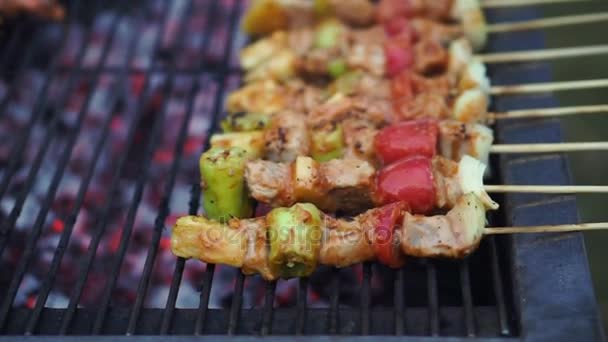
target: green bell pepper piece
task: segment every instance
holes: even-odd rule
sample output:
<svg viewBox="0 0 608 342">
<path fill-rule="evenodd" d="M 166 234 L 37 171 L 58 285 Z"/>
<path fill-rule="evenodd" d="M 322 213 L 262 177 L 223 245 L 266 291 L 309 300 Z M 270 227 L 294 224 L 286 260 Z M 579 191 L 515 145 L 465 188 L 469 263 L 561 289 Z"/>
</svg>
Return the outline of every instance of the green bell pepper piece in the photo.
<svg viewBox="0 0 608 342">
<path fill-rule="evenodd" d="M 315 38 L 315 42 L 314 46 L 317 48 L 329 48 L 333 47 L 337 45 L 339 39 L 343 32 L 343 28 L 340 22 L 336 20 L 326 20 L 320 24 L 317 28 Z"/>
<path fill-rule="evenodd" d="M 311 134 L 312 148 L 311 155 L 313 159 L 320 162 L 329 161 L 329 160 L 343 157 L 344 141 L 342 125 L 338 124 L 333 127 L 325 127 L 319 130 L 314 130 Z"/>
<path fill-rule="evenodd" d="M 348 68 L 345 62 L 342 58 L 338 58 L 329 62 L 328 67 L 328 71 L 331 76 L 335 79 L 340 77 L 348 72 Z"/>
<path fill-rule="evenodd" d="M 331 94 L 340 93 L 346 95 L 350 95 L 354 92 L 358 82 L 360 82 L 363 75 L 360 71 L 348 71 L 340 76 L 329 86 L 329 90 Z"/>
<path fill-rule="evenodd" d="M 268 213 L 266 218 L 267 222 L 270 242 L 269 257 L 270 268 L 277 274 L 284 278 L 309 276 L 316 269 L 322 234 L 322 223 L 321 212 L 313 204 L 305 203 L 299 203 L 289 208 L 277 208 Z"/>
<path fill-rule="evenodd" d="M 262 130 L 268 126 L 270 120 L 270 116 L 266 114 L 260 113 L 245 113 L 241 112 L 239 113 L 235 113 L 230 115 L 225 119 L 221 122 L 221 126 L 224 132 L 246 132 L 251 131 Z"/>
<path fill-rule="evenodd" d="M 244 175 L 245 165 L 249 158 L 247 151 L 238 147 L 224 148 L 218 147 L 214 147 L 202 154 L 199 162 L 201 178 L 201 184 L 203 191 L 203 207 L 208 218 L 222 222 L 226 222 L 232 218 L 243 218 L 250 217 L 253 213 L 253 204 L 247 193 Z"/>
<path fill-rule="evenodd" d="M 249 132 L 235 132 L 212 135 L 210 142 L 212 147 L 219 147 L 225 149 L 229 149 L 233 147 L 237 147 L 246 151 L 249 158 L 254 159 L 261 158 L 264 152 L 264 131 L 251 131 Z"/>
</svg>

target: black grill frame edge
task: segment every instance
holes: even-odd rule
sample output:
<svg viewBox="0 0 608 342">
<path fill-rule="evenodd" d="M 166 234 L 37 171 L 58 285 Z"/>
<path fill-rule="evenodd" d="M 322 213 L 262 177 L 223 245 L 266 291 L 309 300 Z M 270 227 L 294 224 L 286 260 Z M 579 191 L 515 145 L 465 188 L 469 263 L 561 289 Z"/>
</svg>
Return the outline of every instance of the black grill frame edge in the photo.
<svg viewBox="0 0 608 342">
<path fill-rule="evenodd" d="M 593 287 L 582 233 L 561 234 L 529 234 L 498 238 L 511 246 L 509 265 L 512 269 L 515 304 L 521 337 L 525 341 L 601 341 L 605 339 Z M 506 223 L 513 226 L 575 223 L 580 222 L 575 196 L 522 195 L 515 194 L 504 196 Z M 567 158 L 564 154 L 535 156 L 525 155 L 510 156 L 504 155 L 498 158 L 501 172 L 501 183 L 506 184 L 552 184 L 561 185 L 572 184 Z M 497 123 L 496 130 L 498 141 L 505 144 L 522 143 L 555 142 L 563 141 L 561 123 L 554 119 L 540 120 L 515 120 Z M 499 66 L 489 69 L 493 84 L 508 84 L 552 81 L 550 63 L 528 63 L 519 65 Z M 504 33 L 490 41 L 489 50 L 502 51 L 520 49 L 540 49 L 545 47 L 544 34 L 539 31 Z M 549 94 L 542 95 L 507 97 L 497 99 L 493 105 L 498 112 L 522 108 L 534 108 L 560 105 L 555 97 Z M 489 22 L 532 19 L 541 17 L 537 8 L 513 8 L 487 11 Z M 567 297 L 562 294 L 567 290 Z"/>
</svg>

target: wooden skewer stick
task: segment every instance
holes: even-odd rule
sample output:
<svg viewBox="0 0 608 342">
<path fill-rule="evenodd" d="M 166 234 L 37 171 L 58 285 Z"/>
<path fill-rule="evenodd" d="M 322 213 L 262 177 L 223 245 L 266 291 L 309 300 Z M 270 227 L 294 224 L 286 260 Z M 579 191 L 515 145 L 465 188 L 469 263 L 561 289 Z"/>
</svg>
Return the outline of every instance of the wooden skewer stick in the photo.
<svg viewBox="0 0 608 342">
<path fill-rule="evenodd" d="M 608 186 L 586 186 L 574 185 L 570 186 L 566 185 L 485 185 L 484 188 L 488 193 L 531 193 L 554 194 L 567 194 L 590 193 L 608 193 Z"/>
<path fill-rule="evenodd" d="M 528 50 L 504 52 L 482 54 L 476 55 L 483 63 L 490 64 L 504 63 L 523 62 L 535 61 L 553 59 L 588 56 L 608 53 L 608 45 L 593 45 L 595 46 L 572 47 L 549 49 Z"/>
<path fill-rule="evenodd" d="M 548 4 L 569 2 L 573 2 L 590 1 L 588 0 L 481 0 L 481 6 L 485 8 L 511 7 L 522 6 L 543 5 Z"/>
<path fill-rule="evenodd" d="M 570 107 L 553 107 L 532 109 L 516 110 L 506 112 L 494 113 L 488 113 L 488 119 L 493 120 L 511 119 L 526 118 L 553 117 L 561 116 L 585 114 L 602 113 L 608 113 L 608 104 L 603 105 L 574 106 Z"/>
<path fill-rule="evenodd" d="M 608 87 L 608 79 L 597 79 L 595 80 L 586 80 L 570 81 L 556 82 L 538 83 L 518 85 L 493 86 L 490 91 L 490 95 L 504 95 L 523 94 L 570 90 L 574 90 L 598 88 Z"/>
<path fill-rule="evenodd" d="M 550 153 L 565 152 L 588 151 L 608 151 L 608 142 L 579 142 L 577 143 L 550 143 L 528 144 L 495 144 L 491 146 L 490 152 L 498 154 L 527 153 Z"/>
<path fill-rule="evenodd" d="M 574 15 L 540 19 L 515 22 L 511 22 L 490 24 L 486 27 L 489 33 L 498 33 L 519 31 L 563 26 L 590 23 L 604 21 L 608 20 L 608 13 L 592 13 L 590 14 Z"/>
<path fill-rule="evenodd" d="M 568 224 L 560 225 L 543 225 L 539 226 L 505 227 L 491 227 L 484 229 L 484 235 L 503 234 L 526 233 L 545 233 L 556 232 L 554 233 L 563 232 L 588 231 L 597 230 L 603 230 L 608 229 L 608 222 L 603 222 L 599 223 Z"/>
</svg>

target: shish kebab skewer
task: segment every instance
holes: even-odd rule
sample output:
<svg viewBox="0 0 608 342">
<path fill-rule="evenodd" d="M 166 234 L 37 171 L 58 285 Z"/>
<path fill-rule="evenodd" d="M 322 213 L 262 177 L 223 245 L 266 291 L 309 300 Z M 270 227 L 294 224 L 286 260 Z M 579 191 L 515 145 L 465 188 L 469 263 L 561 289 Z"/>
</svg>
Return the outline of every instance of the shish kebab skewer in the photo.
<svg viewBox="0 0 608 342">
<path fill-rule="evenodd" d="M 239 147 L 247 150 L 254 159 L 263 158 L 277 162 L 292 162 L 299 156 L 309 156 L 318 161 L 327 161 L 332 159 L 351 158 L 366 160 L 374 164 L 388 164 L 399 159 L 415 155 L 433 156 L 438 155 L 458 162 L 463 155 L 470 155 L 487 164 L 490 154 L 539 153 L 547 153 L 608 150 L 608 143 L 602 142 L 523 144 L 495 144 L 492 129 L 479 124 L 469 124 L 447 120 L 422 119 L 398 122 L 379 129 L 361 120 L 350 118 L 335 122 L 328 126 L 308 127 L 299 114 L 286 112 L 274 117 L 265 130 L 246 131 L 216 134 L 211 137 L 211 146 L 224 148 Z"/>
<path fill-rule="evenodd" d="M 483 101 L 478 93 L 465 90 L 476 87 L 488 94 L 511 94 L 533 92 L 564 89 L 603 86 L 595 82 L 584 82 L 584 84 L 558 84 L 554 83 L 528 86 L 501 86 L 490 88 L 489 81 L 485 75 L 485 68 L 481 62 L 473 57 L 472 49 L 461 39 L 451 43 L 447 72 L 455 77 L 470 83 L 467 88 L 458 90 L 467 92 L 457 98 L 455 103 L 467 103 Z M 283 31 L 276 36 L 259 41 L 242 51 L 242 66 L 248 71 L 245 80 L 278 78 L 280 80 L 294 74 L 294 60 L 301 58 L 289 52 L 288 39 Z M 342 73 L 349 67 L 361 68 L 381 76 L 386 68 L 388 72 L 395 69 L 395 61 L 407 59 L 404 55 L 396 59 L 395 55 L 403 55 L 404 51 L 412 48 L 387 49 L 392 43 L 385 45 L 383 52 L 382 44 L 377 42 L 384 38 L 377 38 L 367 42 L 356 43 L 351 47 L 352 53 L 343 53 L 344 57 L 334 57 L 321 63 L 321 72 Z M 503 62 L 511 59 L 524 60 L 528 58 L 532 60 L 601 53 L 607 53 L 607 46 L 574 49 L 570 49 L 491 54 L 483 57 L 488 61 Z M 339 41 L 340 32 L 348 29 L 339 24 L 321 25 L 317 34 L 317 40 L 323 42 L 322 46 L 329 47 Z M 415 69 L 426 68 L 434 69 L 441 60 L 437 54 L 431 53 L 428 57 L 416 58 L 416 63 Z M 304 51 L 305 55 L 309 53 L 310 38 L 302 40 L 301 33 L 294 33 L 294 41 L 298 43 L 293 51 Z M 313 68 L 319 73 L 317 57 L 312 57 Z M 429 51 L 427 47 L 413 51 L 425 53 Z M 358 58 L 358 54 L 367 58 Z M 431 51 L 437 50 L 436 45 Z M 304 65 L 311 64 L 309 60 Z M 379 34 L 384 35 L 381 29 Z M 283 39 L 276 38 L 282 35 Z"/>
<path fill-rule="evenodd" d="M 484 235 L 522 233 L 561 232 L 602 229 L 608 229 L 608 223 L 553 226 L 487 228 L 485 215 L 487 208 L 475 193 L 465 193 L 447 214 L 427 217 L 407 212 L 407 205 L 401 202 L 370 210 L 350 220 L 337 219 L 323 214 L 312 204 L 297 204 L 289 208 L 275 208 L 263 217 L 248 219 L 232 219 L 225 223 L 210 220 L 201 216 L 188 216 L 178 219 L 174 228 L 171 243 L 173 253 L 184 258 L 195 258 L 207 263 L 222 264 L 238 267 L 246 274 L 258 273 L 266 280 L 309 276 L 319 264 L 345 267 L 365 261 L 378 261 L 390 267 L 397 268 L 403 265 L 407 256 L 461 258 L 473 252 L 478 246 Z"/>
<path fill-rule="evenodd" d="M 263 35 L 279 30 L 293 29 L 312 25 L 328 17 L 335 17 L 349 25 L 361 27 L 372 25 L 375 21 L 387 21 L 395 16 L 404 17 L 424 17 L 430 20 L 451 21 L 457 20 L 462 26 L 458 28 L 460 35 L 465 35 L 479 48 L 483 47 L 487 38 L 485 18 L 477 0 L 436 0 L 432 2 L 424 1 L 383 0 L 377 6 L 366 0 L 352 0 L 348 1 L 336 0 L 318 0 L 312 1 L 290 0 L 257 0 L 251 5 L 242 22 L 242 27 L 245 32 L 252 35 Z"/>
<path fill-rule="evenodd" d="M 406 213 L 407 205 L 399 203 L 370 210 L 350 220 L 338 219 L 325 215 L 311 203 L 300 203 L 288 208 L 275 208 L 264 217 L 249 219 L 233 219 L 224 224 L 204 217 L 188 216 L 178 219 L 173 229 L 171 244 L 173 253 L 183 258 L 196 258 L 205 262 L 240 267 L 245 274 L 260 273 L 265 279 L 272 280 L 279 278 L 302 277 L 310 275 L 319 264 L 344 267 L 365 261 L 377 260 L 391 267 L 401 267 L 405 260 L 405 255 L 434 257 L 462 257 L 476 249 L 483 235 L 486 208 L 474 193 L 470 193 L 461 197 L 457 205 L 445 215 L 428 217 Z"/>
<path fill-rule="evenodd" d="M 542 5 L 560 3 L 590 1 L 588 0 L 480 0 L 481 7 L 487 8 L 510 7 L 528 6 L 537 5 Z"/>
<path fill-rule="evenodd" d="M 379 96 L 393 99 L 394 111 L 407 118 L 422 112 L 436 116 L 450 115 L 457 120 L 475 120 L 490 121 L 509 117 L 505 114 L 497 115 L 487 112 L 489 95 L 511 94 L 571 89 L 580 89 L 604 86 L 608 85 L 605 80 L 566 82 L 558 82 L 524 85 L 514 85 L 490 87 L 490 82 L 485 73 L 485 67 L 478 60 L 472 59 L 472 53 L 466 42 L 460 40 L 452 43 L 447 64 L 448 75 L 428 78 L 409 73 L 413 76 L 408 77 L 402 73 L 390 81 L 391 86 L 385 86 L 379 78 L 374 89 L 374 81 L 363 90 L 359 97 L 369 97 L 369 92 L 374 93 L 380 92 Z M 270 112 L 280 110 L 290 103 L 288 94 L 293 94 L 297 102 L 305 101 L 309 92 L 315 93 L 314 89 L 303 92 L 290 90 L 288 85 L 283 85 L 271 80 L 276 77 L 280 79 L 293 74 L 289 63 L 285 64 L 279 63 L 258 73 L 254 77 L 267 79 L 248 84 L 231 95 L 226 105 L 230 112 Z M 264 57 L 257 52 L 271 53 L 275 48 L 263 45 L 269 42 L 258 42 L 259 46 L 254 45 L 244 50 L 242 56 L 244 65 L 255 65 L 254 60 L 264 60 Z M 404 84 L 413 81 L 424 84 L 422 93 L 409 100 L 396 97 L 388 89 L 403 89 Z M 350 84 L 354 83 L 352 74 L 358 73 L 354 71 L 338 77 L 334 83 L 341 84 Z M 543 117 L 554 113 L 554 109 L 548 109 Z M 446 95 L 435 92 L 446 87 Z M 539 108 L 529 116 L 538 116 Z M 460 94 L 453 99 L 442 96 L 455 96 L 451 94 Z M 522 113 L 518 112 L 515 117 L 523 117 Z M 373 80 L 374 75 L 363 76 Z M 312 110 L 309 105 L 304 111 Z M 363 80 L 355 82 L 365 83 L 367 81 Z M 265 104 L 264 99 L 272 102 Z M 386 94 L 381 94 L 386 87 Z M 317 95 L 322 91 L 316 90 Z M 404 75 L 407 79 L 403 80 Z"/>
<path fill-rule="evenodd" d="M 413 19 L 423 17 L 436 21 L 451 22 L 457 22 L 463 35 L 469 39 L 477 49 L 481 49 L 485 44 L 489 33 L 517 31 L 589 23 L 608 20 L 608 13 L 599 13 L 576 15 L 505 23 L 487 24 L 482 9 L 484 3 L 477 0 L 442 0 L 426 1 L 384 0 L 375 6 L 368 0 L 352 0 L 348 1 L 334 0 L 317 0 L 313 1 L 297 0 L 259 0 L 254 2 L 245 16 L 242 27 L 245 32 L 254 35 L 266 34 L 276 30 L 302 27 L 311 25 L 329 16 L 334 16 L 347 24 L 357 26 L 366 26 L 371 24 L 375 21 L 387 21 L 396 16 L 407 17 Z"/>
<path fill-rule="evenodd" d="M 481 198 L 486 199 L 489 208 L 493 205 L 486 192 L 555 193 L 577 193 L 606 192 L 607 186 L 559 186 L 483 185 L 483 174 L 478 172 L 483 164 L 469 156 L 464 156 L 458 163 L 439 157 L 412 156 L 400 159 L 383 168 L 377 169 L 368 162 L 354 159 L 335 159 L 321 164 L 308 157 L 299 156 L 293 163 L 276 163 L 268 161 L 257 160 L 246 163 L 243 175 L 245 185 L 251 197 L 259 202 L 274 206 L 289 206 L 299 202 L 309 202 L 328 212 L 358 213 L 377 205 L 383 205 L 399 201 L 407 202 L 413 213 L 428 214 L 437 209 L 450 209 L 468 188 L 475 184 Z M 215 185 L 205 182 L 211 188 Z"/>
</svg>

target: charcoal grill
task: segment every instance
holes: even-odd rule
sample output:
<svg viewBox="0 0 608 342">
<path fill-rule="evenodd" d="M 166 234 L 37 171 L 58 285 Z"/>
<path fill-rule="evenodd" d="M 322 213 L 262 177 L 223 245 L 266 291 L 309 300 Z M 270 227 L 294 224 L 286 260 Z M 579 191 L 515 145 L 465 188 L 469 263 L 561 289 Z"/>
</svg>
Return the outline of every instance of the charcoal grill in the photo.
<svg viewBox="0 0 608 342">
<path fill-rule="evenodd" d="M 246 4 L 238 0 L 126 1 L 95 1 L 67 2 L 69 16 L 64 24 L 43 23 L 21 18 L 6 22 L 0 32 L 0 123 L 0 263 L 0 340 L 133 339 L 132 334 L 146 340 L 193 340 L 204 334 L 212 340 L 243 340 L 262 335 L 271 340 L 313 340 L 382 339 L 410 341 L 424 337 L 430 341 L 456 341 L 461 339 L 546 341 L 601 340 L 602 335 L 581 233 L 487 238 L 477 253 L 462 261 L 413 260 L 396 272 L 375 264 L 364 264 L 342 270 L 322 268 L 308 279 L 267 283 L 256 277 L 244 277 L 237 269 L 174 258 L 167 247 L 170 228 L 177 215 L 199 211 L 197 158 L 221 117 L 223 94 L 237 86 L 240 78 L 234 53 L 246 42 L 236 26 Z M 504 209 L 492 217 L 492 225 L 520 225 L 568 223 L 578 222 L 575 198 L 534 195 L 508 195 L 499 199 Z M 565 156 L 557 155 L 502 157 L 492 160 L 496 182 L 511 184 L 569 184 L 570 178 Z M 506 143 L 562 141 L 560 123 L 553 120 L 517 120 L 496 126 L 499 141 Z M 490 71 L 494 84 L 547 81 L 551 78 L 550 67 L 538 63 L 494 67 Z M 493 36 L 488 47 L 492 51 L 541 48 L 544 42 L 540 32 L 519 32 Z M 546 96 L 499 98 L 494 104 L 496 111 L 556 105 L 554 97 Z M 489 21 L 523 20 L 538 16 L 534 8 L 489 10 Z"/>
</svg>

